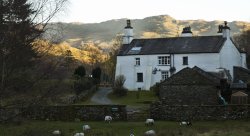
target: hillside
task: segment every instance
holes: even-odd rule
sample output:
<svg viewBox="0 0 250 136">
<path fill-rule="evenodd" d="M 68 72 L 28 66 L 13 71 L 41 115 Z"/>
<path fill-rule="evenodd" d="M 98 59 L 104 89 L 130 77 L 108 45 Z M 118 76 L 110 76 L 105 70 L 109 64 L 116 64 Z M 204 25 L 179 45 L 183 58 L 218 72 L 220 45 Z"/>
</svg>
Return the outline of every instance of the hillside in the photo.
<svg viewBox="0 0 250 136">
<path fill-rule="evenodd" d="M 134 28 L 135 38 L 139 38 L 162 37 L 169 37 L 178 36 L 181 32 L 183 27 L 187 26 L 191 26 L 194 35 L 215 35 L 218 30 L 218 25 L 223 23 L 222 19 L 221 21 L 216 20 L 214 21 L 196 20 L 177 20 L 167 15 L 161 15 L 159 16 L 155 16 L 149 17 L 142 19 L 138 19 L 132 20 L 132 25 Z M 113 39 L 118 34 L 123 33 L 123 29 L 126 24 L 126 19 L 119 19 L 117 20 L 111 20 L 99 23 L 91 23 L 87 24 L 81 23 L 55 23 L 50 26 L 59 28 L 64 31 L 60 33 L 62 39 L 67 42 L 76 47 L 80 46 L 81 41 L 87 42 L 85 41 L 94 41 L 98 43 L 103 43 L 103 42 L 107 43 Z M 231 27 L 231 31 L 233 35 L 238 34 L 245 28 L 250 28 L 250 23 L 248 22 L 232 21 L 227 24 Z"/>
</svg>

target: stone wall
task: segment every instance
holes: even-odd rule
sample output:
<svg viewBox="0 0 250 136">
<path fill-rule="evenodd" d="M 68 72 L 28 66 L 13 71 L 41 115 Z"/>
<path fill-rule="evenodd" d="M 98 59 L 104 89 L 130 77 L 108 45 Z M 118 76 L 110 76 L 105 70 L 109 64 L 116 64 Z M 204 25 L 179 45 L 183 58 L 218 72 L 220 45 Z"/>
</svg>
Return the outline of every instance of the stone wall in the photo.
<svg viewBox="0 0 250 136">
<path fill-rule="evenodd" d="M 237 119 L 250 119 L 250 105 L 229 105 L 225 106 L 221 105 L 174 105 L 176 106 L 165 105 L 167 104 L 161 101 L 160 101 L 152 104 L 150 108 L 151 113 L 150 114 L 151 118 L 153 118 L 157 120 L 172 120 L 176 121 L 187 120 L 218 120 Z"/>
<path fill-rule="evenodd" d="M 209 73 L 206 72 L 197 67 L 192 68 L 192 69 L 188 67 L 173 75 L 169 78 L 160 84 L 160 90 L 159 95 L 161 99 L 165 99 L 165 102 L 169 105 L 185 105 L 183 104 L 190 105 L 217 105 L 218 103 L 218 93 L 219 91 L 217 86 L 219 85 L 220 80 Z"/>
<path fill-rule="evenodd" d="M 75 105 L 70 105 L 72 106 L 40 106 L 25 108 L 18 108 L 0 109 L 1 120 L 8 117 L 9 115 L 17 113 L 20 113 L 21 117 L 28 119 L 41 120 L 46 120 L 65 121 L 72 121 L 76 120 L 91 121 L 103 121 L 105 116 L 107 115 L 111 115 L 112 116 L 114 120 L 127 120 L 126 106 L 124 105 L 83 105 L 79 106 Z"/>
<path fill-rule="evenodd" d="M 217 105 L 218 103 L 218 94 L 219 90 L 217 90 L 214 86 L 210 85 L 164 85 L 166 86 L 162 86 L 162 91 L 160 92 L 160 96 L 166 100 L 164 101 L 168 104 L 166 105 L 172 105 L 174 104 L 181 105 L 185 104 L 190 105 Z"/>
</svg>

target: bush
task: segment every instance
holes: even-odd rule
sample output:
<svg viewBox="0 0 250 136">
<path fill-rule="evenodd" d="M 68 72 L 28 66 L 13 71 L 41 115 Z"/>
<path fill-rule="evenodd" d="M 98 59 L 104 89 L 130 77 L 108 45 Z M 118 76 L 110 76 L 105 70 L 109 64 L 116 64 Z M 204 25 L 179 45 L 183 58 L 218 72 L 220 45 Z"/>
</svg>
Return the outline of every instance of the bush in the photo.
<svg viewBox="0 0 250 136">
<path fill-rule="evenodd" d="M 74 72 L 74 76 L 78 79 L 78 78 L 82 78 L 86 75 L 86 71 L 84 67 L 85 66 L 80 66 L 76 68 Z"/>
<path fill-rule="evenodd" d="M 93 79 L 91 78 L 81 78 L 83 79 L 76 80 L 74 83 L 74 88 L 76 95 L 78 95 L 86 90 L 90 89 L 93 85 L 94 87 Z"/>
<path fill-rule="evenodd" d="M 98 67 L 94 69 L 93 68 L 92 75 L 94 79 L 96 84 L 100 83 L 101 76 L 101 72 L 102 72 L 100 67 Z"/>
<path fill-rule="evenodd" d="M 161 96 L 160 95 L 159 92 L 160 94 L 160 84 L 158 83 L 157 82 L 154 86 L 150 87 L 150 90 L 154 92 L 157 97 Z"/>
<path fill-rule="evenodd" d="M 126 78 L 122 75 L 120 75 L 116 77 L 116 79 L 114 83 L 113 92 L 116 96 L 121 96 L 119 97 L 127 95 L 127 93 L 128 89 L 127 89 L 123 86 L 125 82 Z"/>
</svg>

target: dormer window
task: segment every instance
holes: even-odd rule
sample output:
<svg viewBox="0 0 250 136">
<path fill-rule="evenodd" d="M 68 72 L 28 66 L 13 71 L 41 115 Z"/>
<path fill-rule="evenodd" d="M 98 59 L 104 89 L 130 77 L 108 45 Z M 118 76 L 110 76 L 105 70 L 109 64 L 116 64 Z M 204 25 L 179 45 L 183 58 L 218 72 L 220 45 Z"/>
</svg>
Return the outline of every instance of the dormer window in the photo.
<svg viewBox="0 0 250 136">
<path fill-rule="evenodd" d="M 170 65 L 171 60 L 170 56 L 158 56 L 158 64 L 161 65 Z"/>
<path fill-rule="evenodd" d="M 140 58 L 135 58 L 135 64 L 136 66 L 140 66 Z"/>
</svg>

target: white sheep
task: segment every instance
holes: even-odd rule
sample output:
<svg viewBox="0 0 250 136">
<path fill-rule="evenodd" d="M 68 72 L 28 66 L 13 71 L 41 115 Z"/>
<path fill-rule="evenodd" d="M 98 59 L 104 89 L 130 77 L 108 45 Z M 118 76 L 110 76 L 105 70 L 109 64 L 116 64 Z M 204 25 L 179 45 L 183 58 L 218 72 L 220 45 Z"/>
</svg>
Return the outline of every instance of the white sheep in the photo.
<svg viewBox="0 0 250 136">
<path fill-rule="evenodd" d="M 181 123 L 180 121 L 180 126 L 184 125 L 189 126 L 193 124 L 189 121 L 182 121 Z"/>
<path fill-rule="evenodd" d="M 83 131 L 88 131 L 92 128 L 88 125 L 83 125 L 82 129 L 83 127 Z"/>
<path fill-rule="evenodd" d="M 145 124 L 145 125 L 149 126 L 147 125 L 154 125 L 154 119 L 146 119 Z"/>
<path fill-rule="evenodd" d="M 61 131 L 59 130 L 55 130 L 51 133 L 54 135 L 61 135 Z"/>
<path fill-rule="evenodd" d="M 105 116 L 105 122 L 109 122 L 109 124 L 112 120 L 112 117 L 110 116 Z"/>
<path fill-rule="evenodd" d="M 74 136 L 84 136 L 84 133 L 75 133 Z"/>
<path fill-rule="evenodd" d="M 145 136 L 156 136 L 156 134 L 154 130 L 149 130 L 145 132 Z"/>
</svg>

